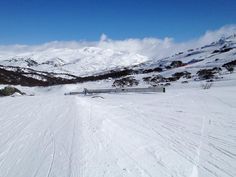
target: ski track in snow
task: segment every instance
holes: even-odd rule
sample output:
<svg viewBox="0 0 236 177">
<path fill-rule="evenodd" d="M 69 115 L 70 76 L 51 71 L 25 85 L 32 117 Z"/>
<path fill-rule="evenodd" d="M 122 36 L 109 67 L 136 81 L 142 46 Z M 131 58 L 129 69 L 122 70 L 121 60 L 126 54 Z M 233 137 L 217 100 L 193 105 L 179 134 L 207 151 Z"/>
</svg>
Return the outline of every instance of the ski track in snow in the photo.
<svg viewBox="0 0 236 177">
<path fill-rule="evenodd" d="M 226 89 L 222 92 L 219 88 L 208 91 L 198 90 L 194 91 L 184 90 L 170 91 L 164 94 L 133 94 L 103 95 L 105 99 L 77 96 L 43 96 L 10 98 L 0 98 L 0 177 L 130 177 L 218 177 L 236 177 L 236 106 L 232 100 L 236 99 L 233 89 Z"/>
</svg>

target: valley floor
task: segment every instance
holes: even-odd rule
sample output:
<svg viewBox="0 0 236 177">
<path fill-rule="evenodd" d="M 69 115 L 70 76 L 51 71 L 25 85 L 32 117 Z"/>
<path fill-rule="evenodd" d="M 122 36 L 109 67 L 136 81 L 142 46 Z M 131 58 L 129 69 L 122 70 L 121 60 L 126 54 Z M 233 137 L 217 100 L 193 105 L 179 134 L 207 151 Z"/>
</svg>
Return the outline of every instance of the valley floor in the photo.
<svg viewBox="0 0 236 177">
<path fill-rule="evenodd" d="M 235 87 L 214 87 L 208 90 L 194 89 L 169 89 L 166 93 L 150 94 L 103 94 L 104 99 L 98 97 L 94 98 L 87 96 L 74 96 L 46 95 L 30 97 L 0 98 L 0 177 L 122 177 L 212 177 L 216 176 L 223 177 L 236 177 L 236 100 Z"/>
</svg>

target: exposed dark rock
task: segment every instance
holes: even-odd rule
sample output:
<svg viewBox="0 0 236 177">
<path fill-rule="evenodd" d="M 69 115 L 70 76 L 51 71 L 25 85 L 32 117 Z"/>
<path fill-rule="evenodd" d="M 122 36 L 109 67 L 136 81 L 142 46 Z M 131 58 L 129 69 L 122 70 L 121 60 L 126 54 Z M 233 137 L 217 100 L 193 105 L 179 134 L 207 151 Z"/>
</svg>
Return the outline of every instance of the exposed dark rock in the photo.
<svg viewBox="0 0 236 177">
<path fill-rule="evenodd" d="M 162 68 L 158 67 L 150 69 L 145 69 L 141 72 L 144 73 L 158 72 L 162 72 L 164 70 Z"/>
<path fill-rule="evenodd" d="M 202 51 L 197 51 L 189 53 L 185 56 L 187 57 L 199 54 L 200 53 L 202 53 Z"/>
<path fill-rule="evenodd" d="M 170 83 L 165 83 L 164 86 L 170 86 L 172 84 Z"/>
<path fill-rule="evenodd" d="M 57 77 L 57 74 L 52 75 L 51 73 L 42 72 L 38 72 L 30 69 L 28 72 L 26 72 L 20 69 L 16 68 L 15 69 L 17 70 L 8 70 L 1 67 L 0 68 L 0 84 L 18 85 L 27 86 L 46 86 L 64 84 L 71 83 L 75 83 L 75 79 L 66 79 L 59 77 Z M 15 68 L 13 67 L 12 67 L 10 68 Z"/>
<path fill-rule="evenodd" d="M 154 85 L 161 83 L 168 82 L 173 82 L 179 80 L 180 78 L 176 76 L 168 77 L 166 78 L 161 75 L 155 75 L 151 77 L 144 77 L 143 80 L 144 81 L 149 84 Z"/>
<path fill-rule="evenodd" d="M 181 78 L 173 76 L 171 77 L 165 78 L 165 81 L 168 82 L 172 82 L 176 81 L 180 79 Z"/>
<path fill-rule="evenodd" d="M 212 79 L 208 80 L 205 82 L 214 82 L 214 80 Z"/>
<path fill-rule="evenodd" d="M 31 59 L 26 59 L 25 62 L 26 62 L 28 67 L 37 66 L 39 65 L 37 62 Z"/>
<path fill-rule="evenodd" d="M 22 92 L 16 88 L 14 87 L 8 86 L 2 89 L 0 89 L 0 96 L 9 96 L 15 94 L 13 93 L 18 93 L 22 95 L 26 93 L 24 93 Z"/>
<path fill-rule="evenodd" d="M 233 73 L 234 69 L 234 67 L 230 66 L 232 67 L 227 68 L 227 70 L 231 73 Z"/>
<path fill-rule="evenodd" d="M 148 82 L 150 81 L 152 77 L 145 77 L 144 76 L 143 81 Z"/>
<path fill-rule="evenodd" d="M 55 66 L 53 67 L 58 67 L 59 66 L 64 65 L 64 60 L 63 60 L 59 58 L 55 58 L 54 60 L 48 60 L 40 64 L 45 64 Z"/>
<path fill-rule="evenodd" d="M 134 77 L 130 76 L 131 77 L 127 77 L 120 79 L 115 80 L 112 86 L 115 87 L 128 87 L 137 86 L 139 84 L 138 79 L 137 81 Z"/>
<path fill-rule="evenodd" d="M 111 70 L 105 73 L 97 74 L 92 76 L 78 77 L 78 81 L 81 82 L 92 81 L 103 80 L 113 78 L 113 79 L 117 78 L 121 78 L 122 77 L 127 76 L 138 73 L 139 72 L 131 69 L 125 68 L 122 70 Z"/>
<path fill-rule="evenodd" d="M 64 84 L 83 83 L 81 82 L 95 81 L 108 79 L 115 78 L 120 78 L 129 75 L 133 74 L 137 71 L 135 71 L 131 69 L 125 68 L 122 70 L 114 70 L 108 71 L 108 72 L 90 76 L 80 77 L 68 74 L 43 72 L 32 70 L 34 69 L 15 67 L 11 67 L 1 66 L 0 64 L 0 84 L 18 85 L 27 86 L 47 86 Z"/>
<path fill-rule="evenodd" d="M 172 61 L 170 65 L 171 68 L 175 68 L 184 66 L 187 64 L 185 64 L 181 61 Z"/>
<path fill-rule="evenodd" d="M 212 53 L 212 54 L 219 53 L 223 53 L 231 51 L 233 49 L 235 49 L 230 47 L 225 46 L 223 47 L 218 50 L 214 50 Z"/>
<path fill-rule="evenodd" d="M 159 86 L 159 85 L 162 86 L 170 86 L 172 84 L 170 83 L 163 83 L 156 85 Z"/>
<path fill-rule="evenodd" d="M 190 60 L 187 64 L 192 64 L 203 61 L 205 59 L 197 59 L 199 60 L 195 59 Z"/>
<path fill-rule="evenodd" d="M 211 70 L 215 73 L 218 73 L 223 70 L 219 67 L 215 67 Z"/>
<path fill-rule="evenodd" d="M 173 68 L 170 66 L 165 66 L 165 68 L 168 70 Z"/>
<path fill-rule="evenodd" d="M 154 83 L 166 82 L 165 81 L 167 80 L 161 75 L 156 75 L 152 77 L 149 81 L 149 82 Z"/>
<path fill-rule="evenodd" d="M 25 62 L 26 63 L 28 67 L 36 66 L 40 65 L 38 63 L 30 58 L 11 58 L 13 59 L 5 60 L 6 61 L 10 63 L 23 62 Z"/>
<path fill-rule="evenodd" d="M 228 71 L 232 73 L 234 70 L 235 65 L 236 67 L 236 60 L 233 60 L 233 61 L 226 63 L 223 65 L 221 66 L 224 67 L 228 70 Z"/>
<path fill-rule="evenodd" d="M 182 72 L 178 72 L 172 75 L 174 77 L 179 78 L 184 77 L 182 78 L 190 79 L 191 77 L 191 73 L 186 71 Z"/>
<path fill-rule="evenodd" d="M 202 69 L 197 72 L 198 78 L 201 80 L 213 79 L 214 78 L 216 73 L 219 73 L 222 69 L 218 67 L 215 67 L 211 69 Z"/>
</svg>

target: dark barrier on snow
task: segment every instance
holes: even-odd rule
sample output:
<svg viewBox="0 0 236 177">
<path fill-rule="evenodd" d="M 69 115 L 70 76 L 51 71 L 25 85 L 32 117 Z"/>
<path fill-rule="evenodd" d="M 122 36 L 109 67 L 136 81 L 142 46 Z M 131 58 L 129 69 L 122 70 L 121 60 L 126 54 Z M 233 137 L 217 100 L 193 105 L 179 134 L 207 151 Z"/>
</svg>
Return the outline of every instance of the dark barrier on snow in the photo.
<svg viewBox="0 0 236 177">
<path fill-rule="evenodd" d="M 64 94 L 66 95 L 70 95 L 85 94 L 83 95 L 90 94 L 107 93 L 120 93 L 125 92 L 123 93 L 130 92 L 136 92 L 140 93 L 147 92 L 165 92 L 165 88 L 163 87 L 152 87 L 148 88 L 123 88 L 107 89 L 87 89 L 85 88 L 83 92 L 71 92 Z"/>
</svg>

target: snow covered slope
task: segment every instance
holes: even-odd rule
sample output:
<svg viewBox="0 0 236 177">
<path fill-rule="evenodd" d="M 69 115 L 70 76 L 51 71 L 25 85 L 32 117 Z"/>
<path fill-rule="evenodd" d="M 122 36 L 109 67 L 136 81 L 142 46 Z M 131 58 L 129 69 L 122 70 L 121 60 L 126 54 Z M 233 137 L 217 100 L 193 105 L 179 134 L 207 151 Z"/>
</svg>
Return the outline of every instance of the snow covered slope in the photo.
<svg viewBox="0 0 236 177">
<path fill-rule="evenodd" d="M 9 53 L 0 56 L 0 83 L 0 87 L 11 84 L 27 94 L 23 96 L 5 97 L 0 97 L 0 177 L 160 177 L 236 177 L 236 171 L 236 72 L 231 69 L 236 67 L 236 36 L 232 35 L 201 47 L 179 52 L 172 56 L 161 58 L 152 58 L 136 53 L 104 49 L 97 47 L 86 47 L 70 49 L 62 48 L 58 49 L 46 47 L 45 50 L 27 53 L 22 53 L 16 56 Z M 141 87 L 165 85 L 167 92 L 155 94 L 106 94 L 87 96 L 64 96 L 64 92 L 75 91 L 80 91 L 84 88 L 109 88 L 113 86 L 124 87 L 128 86 Z M 202 89 L 202 84 L 210 84 L 210 89 Z"/>
<path fill-rule="evenodd" d="M 0 66 L 2 70 L 0 73 L 4 79 L 0 79 L 0 83 L 5 84 L 20 84 L 18 80 L 24 80 L 26 78 L 12 77 L 7 80 L 5 78 L 7 71 L 15 67 L 15 72 L 20 71 L 21 74 L 31 80 L 34 79 L 33 83 L 39 83 L 34 85 L 24 84 L 30 86 L 53 85 L 103 80 L 109 80 L 114 82 L 114 79 L 130 76 L 134 77 L 141 84 L 150 86 L 178 81 L 182 77 L 186 77 L 186 80 L 180 80 L 185 82 L 189 82 L 203 79 L 207 80 L 218 79 L 222 79 L 228 72 L 224 66 L 226 63 L 233 62 L 232 67 L 236 67 L 236 35 L 231 35 L 220 39 L 212 43 L 204 45 L 201 47 L 184 51 L 180 51 L 174 55 L 163 58 L 143 56 L 138 53 L 134 53 L 109 49 L 105 49 L 97 47 L 88 47 L 68 49 L 66 48 L 47 48 L 43 50 L 27 53 L 22 52 L 16 56 L 12 56 L 10 52 L 1 56 L 1 50 L 0 53 Z M 205 73 L 198 73 L 203 69 L 207 69 L 210 71 L 201 71 L 204 72 L 213 72 L 214 77 L 202 76 L 200 75 Z M 27 73 L 21 71 L 30 71 L 30 75 Z M 180 76 L 183 74 L 188 74 L 188 76 Z M 55 77 L 55 82 L 50 81 Z M 155 82 L 150 83 L 150 80 L 155 80 Z M 114 86 L 112 82 L 109 86 Z M 43 81 L 48 83 L 40 83 Z M 58 77 L 60 77 L 58 82 L 57 83 Z"/>
<path fill-rule="evenodd" d="M 119 51 L 115 51 L 110 49 L 104 49 L 96 47 L 83 47 L 85 48 L 67 49 L 68 48 L 51 49 L 51 48 L 40 51 L 28 53 L 21 53 L 16 56 L 12 56 L 11 54 L 0 55 L 0 65 L 9 66 L 28 67 L 35 70 L 51 72 L 61 72 L 73 74 L 78 76 L 85 75 L 90 75 L 94 73 L 118 67 L 124 67 L 136 65 L 144 62 L 148 60 L 148 57 L 139 54 Z"/>
<path fill-rule="evenodd" d="M 113 176 L 142 177 L 213 177 L 217 176 L 224 177 L 236 177 L 236 141 L 235 137 L 236 131 L 235 117 L 236 113 L 236 102 L 235 87 L 214 87 L 209 90 L 193 89 L 170 89 L 166 94 L 139 94 L 101 95 L 105 99 L 88 97 L 62 96 L 56 94 L 31 97 L 8 97 L 0 99 L 0 177 L 7 177 L 92 177 L 109 177 Z"/>
<path fill-rule="evenodd" d="M 231 36 L 220 38 L 212 43 L 205 43 L 205 45 L 185 51 L 178 51 L 175 55 L 171 56 L 166 55 L 165 57 L 161 58 L 157 56 L 151 57 L 149 55 L 145 55 L 141 52 L 131 52 L 108 48 L 102 48 L 102 46 L 95 46 L 64 48 L 60 47 L 48 48 L 46 47 L 40 50 L 24 51 L 14 54 L 10 51 L 0 51 L 0 65 L 9 66 L 25 67 L 40 71 L 65 73 L 79 76 L 90 75 L 104 71 L 108 71 L 115 68 L 133 67 L 141 64 L 142 66 L 149 67 L 153 67 L 160 64 L 164 65 L 176 60 L 180 60 L 185 63 L 194 64 L 193 66 L 209 66 L 218 65 L 227 61 L 235 57 L 236 35 L 231 35 Z M 217 62 L 214 60 L 218 59 Z"/>
</svg>

